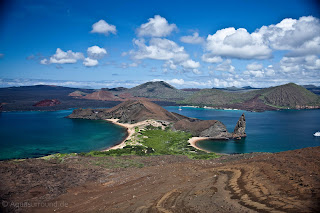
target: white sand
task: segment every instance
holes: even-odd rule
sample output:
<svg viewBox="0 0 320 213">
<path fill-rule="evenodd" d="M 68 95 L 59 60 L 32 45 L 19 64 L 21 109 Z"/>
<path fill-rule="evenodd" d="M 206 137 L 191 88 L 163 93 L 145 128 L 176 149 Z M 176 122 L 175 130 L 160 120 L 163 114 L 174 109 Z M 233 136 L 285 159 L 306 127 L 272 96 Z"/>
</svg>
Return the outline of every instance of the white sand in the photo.
<svg viewBox="0 0 320 213">
<path fill-rule="evenodd" d="M 208 151 L 198 147 L 197 145 L 196 147 L 196 143 L 202 140 L 207 140 L 210 138 L 206 137 L 193 137 L 189 139 L 188 142 L 189 142 L 191 146 L 195 148 L 203 151 L 208 152 Z"/>
<path fill-rule="evenodd" d="M 154 120 L 147 120 L 132 124 L 124 123 L 119 123 L 118 120 L 120 119 L 106 119 L 106 121 L 108 121 L 112 123 L 126 128 L 128 133 L 128 135 L 120 144 L 116 145 L 102 151 L 106 151 L 116 149 L 120 149 L 126 146 L 126 141 L 129 140 L 133 140 L 134 142 L 134 137 L 135 129 L 137 126 L 140 130 L 144 128 L 145 128 L 145 126 L 151 125 L 157 127 L 157 126 L 161 126 L 163 125 Z M 139 145 L 138 143 L 135 145 Z"/>
</svg>

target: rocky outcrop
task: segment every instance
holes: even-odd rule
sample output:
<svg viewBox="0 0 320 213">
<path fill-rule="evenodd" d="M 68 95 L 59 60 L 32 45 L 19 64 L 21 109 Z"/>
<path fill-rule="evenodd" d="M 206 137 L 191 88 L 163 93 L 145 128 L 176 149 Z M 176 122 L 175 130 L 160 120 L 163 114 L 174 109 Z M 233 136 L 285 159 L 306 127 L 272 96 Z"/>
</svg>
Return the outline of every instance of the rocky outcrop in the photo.
<svg viewBox="0 0 320 213">
<path fill-rule="evenodd" d="M 233 134 L 233 138 L 240 139 L 244 137 L 246 137 L 245 128 L 246 130 L 246 122 L 244 112 L 239 119 L 234 130 Z"/>
<path fill-rule="evenodd" d="M 48 100 L 42 100 L 33 105 L 33 106 L 38 107 L 44 107 L 55 106 L 61 104 L 61 102 L 59 100 L 55 99 L 50 99 L 52 100 L 46 99 Z"/>
<path fill-rule="evenodd" d="M 225 125 L 221 122 L 217 120 L 208 120 L 188 119 L 182 119 L 174 124 L 173 127 L 174 130 L 186 131 L 191 133 L 193 137 L 208 137 L 214 139 L 227 139 L 233 136 L 232 135 L 232 134 L 228 132 Z"/>
</svg>

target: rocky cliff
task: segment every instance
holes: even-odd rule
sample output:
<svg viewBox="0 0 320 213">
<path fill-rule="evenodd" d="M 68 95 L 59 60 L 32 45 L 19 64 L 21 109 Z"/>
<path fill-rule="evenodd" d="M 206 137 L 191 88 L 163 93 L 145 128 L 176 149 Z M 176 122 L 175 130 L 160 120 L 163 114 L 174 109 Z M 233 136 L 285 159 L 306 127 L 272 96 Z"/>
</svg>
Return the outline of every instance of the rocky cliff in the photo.
<svg viewBox="0 0 320 213">
<path fill-rule="evenodd" d="M 232 137 L 232 134 L 228 132 L 225 125 L 221 122 L 217 120 L 208 120 L 188 119 L 183 119 L 173 124 L 173 129 L 178 130 L 190 132 L 192 136 L 199 137 L 207 137 L 219 139 L 227 139 Z"/>
<path fill-rule="evenodd" d="M 239 119 L 234 130 L 233 134 L 233 138 L 240 139 L 243 137 L 246 137 L 245 128 L 246 130 L 246 122 L 244 112 Z"/>
</svg>

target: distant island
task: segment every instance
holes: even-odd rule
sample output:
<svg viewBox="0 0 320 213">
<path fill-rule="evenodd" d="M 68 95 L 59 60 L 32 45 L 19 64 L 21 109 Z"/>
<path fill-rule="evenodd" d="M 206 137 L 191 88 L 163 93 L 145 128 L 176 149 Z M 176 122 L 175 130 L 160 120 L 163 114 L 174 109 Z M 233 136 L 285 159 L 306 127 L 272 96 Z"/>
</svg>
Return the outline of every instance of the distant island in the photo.
<svg viewBox="0 0 320 213">
<path fill-rule="evenodd" d="M 209 107 L 219 109 L 236 109 L 261 112 L 268 110 L 291 109 L 316 109 L 320 108 L 320 103 L 319 88 L 315 86 L 311 85 L 300 86 L 293 83 L 262 89 L 249 87 L 238 88 L 234 87 L 224 88 L 198 89 L 193 88 L 189 89 L 177 89 L 164 81 L 157 81 L 155 82 L 148 82 L 132 88 L 117 87 L 117 88 L 88 89 L 74 88 L 46 85 L 0 88 L 0 110 L 4 111 L 35 110 L 57 110 L 82 107 L 85 108 L 113 107 L 122 102 L 130 100 L 138 100 L 142 99 L 154 102 L 162 106 L 167 106 L 188 105 L 200 107 Z M 60 104 L 36 104 L 45 100 L 55 100 L 54 102 Z"/>
</svg>

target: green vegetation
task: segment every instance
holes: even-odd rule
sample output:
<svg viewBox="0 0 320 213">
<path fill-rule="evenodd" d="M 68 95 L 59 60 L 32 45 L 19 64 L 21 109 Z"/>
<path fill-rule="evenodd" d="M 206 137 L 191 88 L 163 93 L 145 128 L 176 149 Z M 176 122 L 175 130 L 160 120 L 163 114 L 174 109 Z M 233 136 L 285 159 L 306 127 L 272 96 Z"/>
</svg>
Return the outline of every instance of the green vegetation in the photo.
<svg viewBox="0 0 320 213">
<path fill-rule="evenodd" d="M 216 89 L 203 89 L 195 93 L 190 97 L 189 97 L 184 100 L 179 102 L 181 104 L 195 105 L 200 106 L 204 106 L 221 107 L 238 103 L 242 103 L 253 98 L 257 95 L 260 95 L 259 99 L 261 99 L 266 105 L 281 109 L 290 108 L 295 108 L 298 106 L 320 106 L 320 97 L 304 88 L 300 86 L 293 83 L 289 83 L 284 85 L 246 92 L 231 92 L 223 91 Z"/>
<path fill-rule="evenodd" d="M 223 91 L 216 89 L 202 89 L 183 101 L 179 102 L 182 104 L 194 105 L 201 106 L 221 106 L 229 104 L 239 103 L 243 102 L 252 98 L 256 95 L 258 91 L 253 91 L 241 93 L 237 92 L 229 92 Z"/>
<path fill-rule="evenodd" d="M 209 153 L 196 149 L 188 144 L 188 139 L 192 137 L 190 133 L 179 131 L 173 131 L 168 129 L 164 130 L 159 129 L 156 127 L 149 125 L 144 131 L 140 131 L 138 136 L 140 145 L 132 146 L 125 146 L 125 148 L 106 151 L 92 151 L 88 153 L 81 153 L 78 155 L 83 156 L 103 157 L 108 156 L 121 156 L 136 155 L 140 156 L 163 155 L 185 155 L 192 159 L 210 159 L 220 157 L 213 153 Z"/>
<path fill-rule="evenodd" d="M 293 83 L 283 85 L 279 86 L 261 90 L 262 91 L 262 95 L 261 99 L 267 104 L 279 108 L 296 108 L 297 105 L 302 106 L 316 106 L 320 105 L 320 97 L 304 88 L 300 86 Z"/>
<path fill-rule="evenodd" d="M 121 156 L 132 155 L 145 156 L 150 154 L 153 153 L 153 152 L 152 148 L 147 147 L 143 146 L 125 146 L 125 147 L 121 149 L 117 149 L 106 151 L 93 151 L 86 153 L 81 153 L 78 155 L 83 156 L 93 156 L 97 157 L 112 156 Z"/>
<path fill-rule="evenodd" d="M 167 83 L 162 81 L 157 81 L 159 82 L 148 82 L 129 89 L 126 91 L 134 96 L 141 97 L 152 98 L 170 101 L 182 100 L 186 98 L 184 97 L 188 97 L 193 93 L 177 89 Z"/>
<path fill-rule="evenodd" d="M 74 157 L 78 155 L 77 153 L 56 153 L 58 154 L 54 154 L 42 157 L 39 159 L 50 160 L 56 160 L 56 161 L 61 163 L 66 159 L 72 157 Z"/>
</svg>

